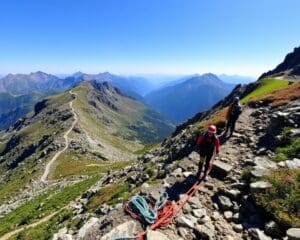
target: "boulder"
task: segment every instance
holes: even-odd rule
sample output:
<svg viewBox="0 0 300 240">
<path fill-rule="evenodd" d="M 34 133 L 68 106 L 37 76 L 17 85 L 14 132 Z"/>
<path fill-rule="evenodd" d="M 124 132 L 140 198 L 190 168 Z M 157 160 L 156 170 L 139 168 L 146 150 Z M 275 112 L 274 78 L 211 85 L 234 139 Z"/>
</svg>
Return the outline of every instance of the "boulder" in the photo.
<svg viewBox="0 0 300 240">
<path fill-rule="evenodd" d="M 252 194 L 261 193 L 265 192 L 268 189 L 272 187 L 272 184 L 268 182 L 264 181 L 258 181 L 250 184 L 250 189 Z"/>
<path fill-rule="evenodd" d="M 177 177 L 181 177 L 182 175 L 182 169 L 180 168 L 178 168 L 174 170 L 171 174 L 172 176 Z"/>
<path fill-rule="evenodd" d="M 265 224 L 265 233 L 274 238 L 280 238 L 282 234 L 282 231 L 281 233 L 280 228 L 278 224 L 274 221 L 270 221 L 266 223 Z"/>
<path fill-rule="evenodd" d="M 195 223 L 196 222 L 192 220 L 187 218 L 188 217 L 183 216 L 179 216 L 181 217 L 178 217 L 176 221 L 178 226 L 181 227 L 195 228 L 194 227 Z"/>
<path fill-rule="evenodd" d="M 169 238 L 167 236 L 160 232 L 156 231 L 149 230 L 147 233 L 147 240 L 169 240 Z"/>
<path fill-rule="evenodd" d="M 200 208 L 202 209 L 194 209 L 192 212 L 194 216 L 198 218 L 202 218 L 202 217 L 206 216 L 206 209 L 204 208 Z"/>
<path fill-rule="evenodd" d="M 119 225 L 113 229 L 108 233 L 103 236 L 100 240 L 109 240 L 126 236 L 133 236 L 137 234 L 137 224 L 136 222 L 131 220 Z"/>
<path fill-rule="evenodd" d="M 234 224 L 233 226 L 233 230 L 238 233 L 241 233 L 243 230 L 243 225 L 241 224 Z"/>
<path fill-rule="evenodd" d="M 80 229 L 77 236 L 77 240 L 91 240 L 95 239 L 97 238 L 95 237 L 100 235 L 100 231 L 101 223 L 100 219 L 93 217 L 89 219 Z"/>
<path fill-rule="evenodd" d="M 232 202 L 231 201 L 228 197 L 221 195 L 217 197 L 218 202 L 220 209 L 224 211 L 229 210 L 231 210 L 233 206 Z"/>
<path fill-rule="evenodd" d="M 296 169 L 300 168 L 300 159 L 294 158 L 293 160 L 289 160 L 285 161 L 285 164 L 287 168 L 292 169 Z"/>
<path fill-rule="evenodd" d="M 249 233 L 252 238 L 256 240 L 272 240 L 272 238 L 264 234 L 264 232 L 256 228 L 251 228 L 250 230 L 249 228 Z"/>
<path fill-rule="evenodd" d="M 67 233 L 67 228 L 63 228 L 61 229 L 60 229 L 58 233 L 54 234 L 52 240 L 73 240 L 73 239 L 72 235 L 68 234 Z"/>
<path fill-rule="evenodd" d="M 189 199 L 188 202 L 191 206 L 193 209 L 197 209 L 202 208 L 202 204 L 199 199 L 200 198 L 194 197 L 193 197 Z"/>
<path fill-rule="evenodd" d="M 260 178 L 264 176 L 268 175 L 268 174 L 270 170 L 259 166 L 255 166 L 253 169 L 252 171 L 251 169 L 251 175 L 256 178 Z"/>
<path fill-rule="evenodd" d="M 270 169 L 276 169 L 278 168 L 276 163 L 270 160 L 266 157 L 255 157 L 254 162 L 255 165 L 261 168 Z"/>
<path fill-rule="evenodd" d="M 215 233 L 215 229 L 213 224 L 209 222 L 203 225 L 198 225 L 195 227 L 195 231 L 196 233 L 197 239 L 210 239 L 208 240 L 214 239 Z"/>
<path fill-rule="evenodd" d="M 224 213 L 224 217 L 227 221 L 231 221 L 233 216 L 233 213 L 230 211 L 225 211 Z"/>
<path fill-rule="evenodd" d="M 216 175 L 217 176 L 221 176 L 221 177 L 225 176 L 229 174 L 233 168 L 234 167 L 226 163 L 219 160 L 215 160 L 213 166 L 212 170 L 212 174 Z"/>
<path fill-rule="evenodd" d="M 300 228 L 291 228 L 287 230 L 287 233 L 286 233 L 289 240 L 300 240 Z"/>
</svg>

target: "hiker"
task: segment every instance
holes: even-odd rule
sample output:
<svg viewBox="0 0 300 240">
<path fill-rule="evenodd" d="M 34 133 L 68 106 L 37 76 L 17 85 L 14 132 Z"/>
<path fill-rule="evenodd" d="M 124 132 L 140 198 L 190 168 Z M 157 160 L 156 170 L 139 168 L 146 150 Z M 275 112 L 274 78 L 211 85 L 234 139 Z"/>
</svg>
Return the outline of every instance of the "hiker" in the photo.
<svg viewBox="0 0 300 240">
<path fill-rule="evenodd" d="M 232 136 L 233 132 L 235 129 L 235 124 L 238 118 L 242 111 L 241 107 L 239 103 L 239 97 L 235 97 L 229 107 L 226 118 L 227 118 L 227 124 L 226 126 L 225 137 L 230 129 L 230 136 Z"/>
<path fill-rule="evenodd" d="M 205 160 L 204 180 L 207 181 L 208 179 L 208 171 L 211 159 L 215 151 L 217 155 L 219 154 L 220 146 L 220 142 L 218 137 L 216 136 L 217 130 L 216 126 L 212 125 L 210 125 L 205 133 L 201 134 L 198 139 L 196 144 L 199 145 L 200 155 L 199 167 L 197 175 L 198 179 L 199 178 L 201 174 L 203 165 Z"/>
</svg>

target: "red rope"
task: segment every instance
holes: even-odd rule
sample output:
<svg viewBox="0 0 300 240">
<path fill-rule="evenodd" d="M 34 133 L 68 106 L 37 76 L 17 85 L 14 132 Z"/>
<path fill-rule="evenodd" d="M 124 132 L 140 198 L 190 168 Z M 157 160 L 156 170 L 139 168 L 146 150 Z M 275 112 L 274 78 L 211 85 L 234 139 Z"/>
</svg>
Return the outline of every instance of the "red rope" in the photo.
<svg viewBox="0 0 300 240">
<path fill-rule="evenodd" d="M 149 228 L 152 230 L 154 230 L 160 227 L 165 227 L 171 223 L 172 223 L 175 218 L 176 218 L 178 213 L 182 208 L 187 201 L 198 191 L 203 184 L 204 182 L 204 177 L 203 177 L 197 181 L 184 195 L 181 199 L 176 202 L 168 201 L 167 202 L 162 210 L 158 211 L 157 219 L 155 223 Z M 132 217 L 136 219 L 141 220 L 140 216 L 136 215 L 136 214 L 129 210 L 128 205 L 126 202 L 124 210 L 129 213 Z M 145 231 L 146 232 L 141 232 L 136 238 L 136 240 L 143 240 L 147 232 Z M 215 158 L 214 156 L 207 172 L 207 176 L 210 173 L 212 168 Z"/>
</svg>

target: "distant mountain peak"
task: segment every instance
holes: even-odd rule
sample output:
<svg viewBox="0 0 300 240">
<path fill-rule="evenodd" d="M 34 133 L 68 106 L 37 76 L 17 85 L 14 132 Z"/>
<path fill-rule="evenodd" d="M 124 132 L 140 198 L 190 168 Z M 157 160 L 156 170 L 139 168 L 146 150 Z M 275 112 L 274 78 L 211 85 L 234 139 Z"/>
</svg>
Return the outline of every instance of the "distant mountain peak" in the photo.
<svg viewBox="0 0 300 240">
<path fill-rule="evenodd" d="M 295 79 L 300 79 L 300 47 L 295 47 L 297 48 L 294 48 L 293 52 L 287 54 L 282 63 L 279 64 L 276 68 L 261 75 L 259 78 L 260 79 L 268 77 L 290 78 Z"/>
</svg>

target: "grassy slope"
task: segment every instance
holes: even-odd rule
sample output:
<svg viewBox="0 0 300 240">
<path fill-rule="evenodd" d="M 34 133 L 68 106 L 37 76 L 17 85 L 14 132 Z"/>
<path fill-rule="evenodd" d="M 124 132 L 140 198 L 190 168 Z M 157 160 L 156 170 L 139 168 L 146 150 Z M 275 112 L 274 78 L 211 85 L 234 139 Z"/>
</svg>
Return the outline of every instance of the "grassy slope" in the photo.
<svg viewBox="0 0 300 240">
<path fill-rule="evenodd" d="M 79 123 L 89 135 L 94 139 L 100 138 L 109 144 L 122 151 L 126 151 L 134 154 L 138 154 L 148 148 L 150 145 L 145 146 L 138 139 L 146 142 L 148 137 L 145 133 L 146 130 L 152 132 L 152 136 L 156 134 L 155 130 L 165 131 L 165 121 L 156 119 L 157 115 L 155 112 L 146 112 L 150 110 L 142 105 L 130 99 L 125 99 L 123 104 L 127 107 L 121 112 L 117 112 L 106 106 L 101 107 L 104 116 L 109 116 L 111 121 L 112 126 L 108 125 L 97 115 L 91 111 L 91 105 L 88 104 L 85 97 L 87 93 L 84 87 L 80 86 L 73 90 L 78 96 L 73 105 L 76 111 L 80 116 Z M 64 206 L 71 200 L 85 189 L 87 185 L 85 183 L 83 188 L 79 185 L 64 189 L 55 195 L 51 192 L 41 195 L 29 202 L 16 209 L 1 219 L 0 228 L 0 236 L 13 229 L 15 229 L 19 226 L 37 221 L 42 216 L 44 216 Z M 130 164 L 129 160 L 115 163 L 105 162 L 90 156 L 83 156 L 71 151 L 66 151 L 58 160 L 57 165 L 52 177 L 55 179 L 77 175 L 87 175 L 94 176 L 100 173 L 104 173 L 108 170 L 118 170 Z M 30 179 L 38 176 L 39 174 L 34 158 L 26 160 L 25 165 L 21 168 L 17 168 L 14 173 L 10 182 L 0 189 L 0 200 L 4 200 L 5 196 L 17 193 L 16 189 L 21 189 L 27 184 Z M 46 223 L 28 230 L 22 231 L 18 236 L 10 239 L 35 239 L 31 236 L 39 237 L 37 239 L 48 239 L 50 235 L 57 230 L 55 223 L 57 219 L 64 218 L 58 215 L 67 215 L 64 217 L 69 218 L 69 212 L 56 215 Z M 24 139 L 24 143 L 36 142 L 43 136 L 57 131 L 57 126 L 48 126 L 39 121 L 17 133 Z M 104 200 L 111 204 L 120 201 L 120 197 L 125 200 L 128 196 L 128 185 L 123 186 L 121 181 L 111 194 L 107 195 L 110 189 L 105 189 L 101 191 L 93 201 L 94 204 Z M 70 93 L 64 93 L 49 99 L 48 105 L 69 107 L 67 105 L 72 99 Z M 4 140 L 0 147 L 4 149 L 6 144 Z M 39 208 L 41 202 L 45 203 L 43 207 Z M 26 173 L 25 169 L 31 169 L 31 171 Z M 131 128 L 137 125 L 139 129 Z M 69 135 L 75 136 L 73 132 Z M 38 156 L 39 152 L 33 155 Z"/>
<path fill-rule="evenodd" d="M 99 160 L 99 159 L 95 157 L 76 154 L 75 152 L 70 151 L 61 155 L 58 161 L 54 171 L 50 179 L 59 179 L 72 176 L 81 175 L 87 175 L 89 176 L 101 173 L 105 173 L 109 170 L 115 171 L 121 169 L 131 163 L 129 161 L 111 162 Z"/>
<path fill-rule="evenodd" d="M 276 90 L 284 88 L 288 86 L 289 85 L 289 81 L 276 79 L 264 79 L 260 81 L 260 85 L 253 91 L 241 100 L 241 103 L 246 103 L 253 99 L 256 99 L 272 92 Z"/>
<path fill-rule="evenodd" d="M 6 161 L 0 164 L 0 174 L 5 180 L 1 179 L 0 184 L 0 205 L 8 197 L 18 194 L 29 182 L 31 180 L 39 177 L 40 171 L 40 164 L 37 164 L 36 160 L 37 161 L 41 152 L 41 149 L 37 149 L 34 153 L 21 162 L 23 164 L 15 168 L 7 171 Z M 43 136 L 47 135 L 51 135 L 55 138 L 60 137 L 64 131 L 63 126 L 56 124 L 46 124 L 43 122 L 51 120 L 49 116 L 47 119 L 37 119 L 30 125 L 15 133 L 14 134 L 17 138 L 20 137 L 21 141 L 13 154 L 6 156 L 7 160 L 12 160 L 16 158 L 21 149 L 27 148 L 30 144 L 36 143 L 41 140 Z M 67 105 L 70 100 L 72 99 L 70 93 L 64 93 L 50 98 L 48 103 L 54 107 L 62 106 Z M 7 138 L 2 145 L 0 149 L 0 155 L 5 148 L 5 144 L 8 140 Z M 45 163 L 52 155 L 42 159 Z M 60 133 L 59 129 L 63 129 Z"/>
<path fill-rule="evenodd" d="M 292 170 L 288 169 L 279 169 L 271 172 L 264 180 L 269 182 L 274 186 L 264 194 L 260 194 L 256 196 L 257 200 L 260 205 L 264 206 L 265 209 L 277 219 L 277 221 L 285 227 L 300 227 L 300 215 L 299 217 L 300 209 L 300 169 L 296 169 Z"/>
<path fill-rule="evenodd" d="M 66 187 L 57 193 L 53 195 L 51 194 L 55 193 L 50 191 L 42 195 L 41 195 L 27 203 L 14 210 L 2 218 L 0 224 L 0 236 L 17 228 L 25 224 L 29 224 L 36 221 L 42 217 L 47 215 L 63 207 L 80 195 L 84 191 L 94 184 L 98 179 L 97 177 L 94 177 L 83 181 Z"/>
</svg>

